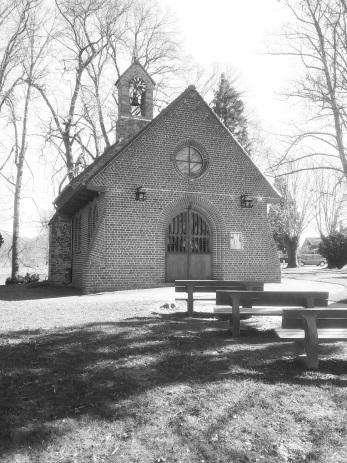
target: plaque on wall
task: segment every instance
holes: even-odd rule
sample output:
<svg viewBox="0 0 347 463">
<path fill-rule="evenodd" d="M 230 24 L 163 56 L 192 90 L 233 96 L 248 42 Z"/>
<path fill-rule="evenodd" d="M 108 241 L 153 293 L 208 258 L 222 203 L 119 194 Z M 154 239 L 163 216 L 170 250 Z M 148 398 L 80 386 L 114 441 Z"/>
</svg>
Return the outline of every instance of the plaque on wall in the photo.
<svg viewBox="0 0 347 463">
<path fill-rule="evenodd" d="M 241 233 L 237 232 L 230 232 L 230 249 L 236 250 L 240 250 L 243 249 L 242 242 L 242 237 Z"/>
</svg>

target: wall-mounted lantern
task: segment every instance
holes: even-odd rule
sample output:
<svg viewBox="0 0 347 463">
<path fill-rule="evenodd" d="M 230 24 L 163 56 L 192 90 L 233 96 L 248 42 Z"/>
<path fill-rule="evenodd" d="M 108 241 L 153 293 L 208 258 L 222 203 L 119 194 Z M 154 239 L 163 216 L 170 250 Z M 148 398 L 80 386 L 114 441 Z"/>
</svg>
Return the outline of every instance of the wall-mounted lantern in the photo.
<svg viewBox="0 0 347 463">
<path fill-rule="evenodd" d="M 242 194 L 240 197 L 240 202 L 241 208 L 252 208 L 253 206 L 253 197 L 250 196 L 246 194 Z"/>
<path fill-rule="evenodd" d="M 135 193 L 135 200 L 138 201 L 144 201 L 146 198 L 146 193 L 142 188 L 142 186 L 138 187 L 137 186 Z"/>
</svg>

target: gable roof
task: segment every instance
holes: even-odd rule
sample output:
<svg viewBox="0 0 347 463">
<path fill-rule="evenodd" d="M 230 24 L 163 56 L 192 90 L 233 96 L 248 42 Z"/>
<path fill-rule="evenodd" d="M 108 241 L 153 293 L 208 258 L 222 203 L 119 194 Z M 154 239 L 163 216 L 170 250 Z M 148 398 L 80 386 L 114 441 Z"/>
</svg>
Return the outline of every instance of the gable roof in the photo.
<svg viewBox="0 0 347 463">
<path fill-rule="evenodd" d="M 242 152 L 248 159 L 254 167 L 261 175 L 268 184 L 270 188 L 275 194 L 274 198 L 278 199 L 282 196 L 274 185 L 270 181 L 257 165 L 255 163 L 246 150 L 236 138 L 211 107 L 206 102 L 195 88 L 195 86 L 189 86 L 193 87 L 197 94 L 200 98 L 204 104 L 217 120 L 223 128 L 233 140 L 235 144 L 239 147 Z"/>
<path fill-rule="evenodd" d="M 302 247 L 307 246 L 318 246 L 321 242 L 321 238 L 319 237 L 307 237 L 304 242 L 302 246 Z"/>
<path fill-rule="evenodd" d="M 65 198 L 70 197 L 71 191 L 77 189 L 80 184 L 85 185 L 110 162 L 115 158 L 127 147 L 143 134 L 150 127 L 161 118 L 169 111 L 176 106 L 177 103 L 187 95 L 193 89 L 196 91 L 194 86 L 190 86 L 165 108 L 154 118 L 150 121 L 131 138 L 120 141 L 118 141 L 105 150 L 102 155 L 96 158 L 94 162 L 86 167 L 81 173 L 71 180 L 69 184 L 64 188 L 54 202 L 59 207 L 60 203 L 64 202 Z"/>
<path fill-rule="evenodd" d="M 133 68 L 139 67 L 143 72 L 149 79 L 155 87 L 156 83 L 144 67 L 139 61 L 140 60 L 134 60 L 134 61 L 121 75 L 117 80 L 115 84 L 117 87 L 120 81 L 123 77 L 125 75 Z"/>
<path fill-rule="evenodd" d="M 238 142 L 230 131 L 203 98 L 196 89 L 194 85 L 189 85 L 182 93 L 165 108 L 154 118 L 150 121 L 131 138 L 117 142 L 105 150 L 103 154 L 97 158 L 93 163 L 88 166 L 66 186 L 54 201 L 58 211 L 68 201 L 74 196 L 74 192 L 81 190 L 81 187 L 88 189 L 88 183 L 102 170 L 132 143 L 140 137 L 153 125 L 170 111 L 174 109 L 177 104 L 189 94 L 194 93 L 227 133 L 238 147 L 264 179 L 274 194 L 273 199 L 277 199 L 281 197 L 280 193 L 276 189 L 254 162 L 240 143 Z M 95 192 L 95 187 L 90 188 Z"/>
</svg>

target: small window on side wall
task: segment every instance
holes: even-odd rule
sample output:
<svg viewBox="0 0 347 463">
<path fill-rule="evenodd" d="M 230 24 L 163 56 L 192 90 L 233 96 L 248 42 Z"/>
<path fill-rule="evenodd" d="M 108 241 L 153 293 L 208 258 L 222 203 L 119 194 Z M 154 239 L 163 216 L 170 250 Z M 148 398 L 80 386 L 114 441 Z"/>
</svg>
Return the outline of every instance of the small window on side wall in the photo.
<svg viewBox="0 0 347 463">
<path fill-rule="evenodd" d="M 93 226 L 92 213 L 92 209 L 93 208 L 89 207 L 88 214 L 88 246 L 91 242 L 91 241 L 93 233 Z"/>
<path fill-rule="evenodd" d="M 72 227 L 72 243 L 73 253 L 76 253 L 77 247 L 77 217 L 75 217 L 73 218 Z"/>
<path fill-rule="evenodd" d="M 77 219 L 78 220 L 77 233 L 77 252 L 81 252 L 81 248 L 82 234 L 82 219 L 80 214 Z"/>
<path fill-rule="evenodd" d="M 95 203 L 94 207 L 90 206 L 88 212 L 88 245 L 90 245 L 92 241 L 93 236 L 96 230 L 98 219 L 98 208 L 96 204 Z"/>
<path fill-rule="evenodd" d="M 94 206 L 93 217 L 93 233 L 95 233 L 96 228 L 98 221 L 98 209 L 97 205 Z"/>
<path fill-rule="evenodd" d="M 82 231 L 82 219 L 81 215 L 79 215 L 74 218 L 73 223 L 72 244 L 73 249 L 73 253 L 77 253 L 81 252 Z"/>
</svg>

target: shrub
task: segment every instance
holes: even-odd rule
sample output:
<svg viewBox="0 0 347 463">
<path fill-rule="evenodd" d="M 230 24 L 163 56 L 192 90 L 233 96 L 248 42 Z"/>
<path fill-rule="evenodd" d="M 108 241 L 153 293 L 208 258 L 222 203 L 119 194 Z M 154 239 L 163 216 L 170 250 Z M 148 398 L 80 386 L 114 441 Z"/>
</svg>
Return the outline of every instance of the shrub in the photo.
<svg viewBox="0 0 347 463">
<path fill-rule="evenodd" d="M 28 271 L 25 276 L 18 275 L 14 278 L 8 277 L 5 282 L 6 285 L 13 284 L 24 284 L 31 283 L 39 281 L 40 277 L 39 274 L 35 273 L 30 274 Z"/>
<path fill-rule="evenodd" d="M 322 238 L 321 242 L 319 246 L 319 253 L 327 259 L 329 269 L 330 268 L 342 268 L 347 262 L 347 236 L 343 235 L 343 233 L 335 232 Z"/>
<path fill-rule="evenodd" d="M 23 276 L 19 275 L 18 275 L 14 278 L 8 277 L 5 282 L 6 285 L 13 284 L 24 284 L 25 282 L 25 278 Z"/>
<path fill-rule="evenodd" d="M 30 274 L 27 272 L 24 278 L 24 282 L 27 283 L 31 283 L 36 282 L 40 280 L 40 278 L 39 274 L 35 273 Z"/>
</svg>

